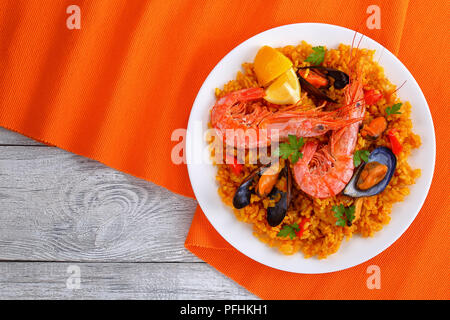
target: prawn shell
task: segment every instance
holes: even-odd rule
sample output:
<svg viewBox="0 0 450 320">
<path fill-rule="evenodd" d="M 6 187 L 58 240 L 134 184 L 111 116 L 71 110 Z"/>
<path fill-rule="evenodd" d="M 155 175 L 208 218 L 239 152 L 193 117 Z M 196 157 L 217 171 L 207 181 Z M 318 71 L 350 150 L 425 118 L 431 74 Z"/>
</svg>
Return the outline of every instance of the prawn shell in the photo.
<svg viewBox="0 0 450 320">
<path fill-rule="evenodd" d="M 355 198 L 373 196 L 378 194 L 382 192 L 387 186 L 392 178 L 396 168 L 397 161 L 396 157 L 390 149 L 385 147 L 378 147 L 369 155 L 368 162 L 360 165 L 347 185 L 344 189 L 342 193 L 345 195 Z M 388 170 L 384 178 L 378 183 L 372 187 L 366 190 L 362 190 L 357 187 L 357 182 L 362 171 L 367 163 L 374 162 L 374 161 L 378 162 L 387 166 Z"/>
</svg>

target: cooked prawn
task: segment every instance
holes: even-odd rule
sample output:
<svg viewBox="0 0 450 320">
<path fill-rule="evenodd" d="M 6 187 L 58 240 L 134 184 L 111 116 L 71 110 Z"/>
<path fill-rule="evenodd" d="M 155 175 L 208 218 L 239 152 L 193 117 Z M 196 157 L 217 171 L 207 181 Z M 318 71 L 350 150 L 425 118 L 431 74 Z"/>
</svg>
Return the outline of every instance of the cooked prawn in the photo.
<svg viewBox="0 0 450 320">
<path fill-rule="evenodd" d="M 302 149 L 303 157 L 293 166 L 294 177 L 299 187 L 306 193 L 317 198 L 325 198 L 334 196 L 343 190 L 351 178 L 354 170 L 353 155 L 356 144 L 359 127 L 361 120 L 364 116 L 365 110 L 364 94 L 362 84 L 359 80 L 360 76 L 357 74 L 357 79 L 349 83 L 345 90 L 345 96 L 346 106 L 341 109 L 348 109 L 348 106 L 352 106 L 346 114 L 347 120 L 354 119 L 354 123 L 334 131 L 332 131 L 328 144 L 318 150 L 318 142 L 307 142 Z"/>
<path fill-rule="evenodd" d="M 232 92 L 217 100 L 211 111 L 211 123 L 220 137 L 224 140 L 226 144 L 234 146 L 238 148 L 251 148 L 262 147 L 270 145 L 273 139 L 286 140 L 290 134 L 299 137 L 309 137 L 320 136 L 331 130 L 338 130 L 361 120 L 354 117 L 349 117 L 343 112 L 331 112 L 321 111 L 320 108 L 313 110 L 306 111 L 298 109 L 296 105 L 290 106 L 276 111 L 272 111 L 258 100 L 264 97 L 264 90 L 261 88 L 250 88 Z"/>
</svg>

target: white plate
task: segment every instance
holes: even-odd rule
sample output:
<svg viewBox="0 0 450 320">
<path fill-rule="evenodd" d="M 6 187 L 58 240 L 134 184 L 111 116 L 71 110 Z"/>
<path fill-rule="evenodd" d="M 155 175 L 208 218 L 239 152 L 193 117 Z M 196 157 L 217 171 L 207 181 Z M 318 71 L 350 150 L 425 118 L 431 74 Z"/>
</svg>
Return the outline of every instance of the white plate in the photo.
<svg viewBox="0 0 450 320">
<path fill-rule="evenodd" d="M 331 272 L 345 269 L 362 263 L 376 256 L 396 241 L 408 228 L 420 210 L 427 195 L 432 179 L 435 161 L 435 137 L 432 119 L 426 100 L 419 86 L 407 68 L 390 52 L 377 42 L 365 36 L 360 44 L 360 48 L 376 49 L 375 59 L 380 58 L 379 63 L 384 67 L 386 75 L 392 83 L 399 85 L 406 80 L 406 84 L 398 92 L 400 99 L 411 102 L 414 131 L 421 136 L 422 146 L 413 152 L 409 159 L 412 168 L 422 168 L 422 175 L 412 187 L 404 202 L 394 204 L 390 222 L 372 238 L 353 237 L 349 242 L 343 241 L 338 252 L 322 260 L 315 258 L 304 259 L 302 252 L 289 256 L 279 253 L 278 249 L 269 247 L 253 236 L 251 225 L 238 221 L 230 208 L 223 204 L 217 192 L 218 186 L 215 181 L 216 167 L 209 163 L 188 163 L 189 176 L 196 197 L 207 218 L 223 238 L 239 251 L 250 258 L 267 266 L 289 272 L 314 274 Z M 355 31 L 338 26 L 315 23 L 302 23 L 282 26 L 265 31 L 245 41 L 228 53 L 213 69 L 203 84 L 194 102 L 189 119 L 186 146 L 187 155 L 206 156 L 207 144 L 199 132 L 206 132 L 210 115 L 209 111 L 215 101 L 214 90 L 221 87 L 227 82 L 235 77 L 243 62 L 251 62 L 259 48 L 264 45 L 275 47 L 298 44 L 302 39 L 313 45 L 325 45 L 329 48 L 336 48 L 340 43 L 351 44 Z"/>
</svg>

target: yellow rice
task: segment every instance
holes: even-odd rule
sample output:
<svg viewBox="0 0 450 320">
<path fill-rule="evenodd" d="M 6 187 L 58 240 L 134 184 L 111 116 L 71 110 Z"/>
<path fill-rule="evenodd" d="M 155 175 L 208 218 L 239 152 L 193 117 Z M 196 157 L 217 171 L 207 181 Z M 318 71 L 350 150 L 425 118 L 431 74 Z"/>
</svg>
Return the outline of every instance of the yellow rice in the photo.
<svg viewBox="0 0 450 320">
<path fill-rule="evenodd" d="M 244 172 L 237 176 L 233 173 L 228 165 L 217 164 L 218 169 L 216 179 L 219 186 L 218 191 L 224 203 L 231 207 L 239 220 L 253 225 L 254 235 L 271 247 L 276 247 L 284 254 L 290 255 L 300 251 L 307 257 L 317 256 L 319 258 L 324 258 L 338 250 L 344 238 L 348 240 L 356 233 L 366 237 L 372 236 L 390 222 L 390 216 L 393 204 L 403 200 L 409 193 L 409 185 L 414 184 L 416 178 L 420 176 L 420 169 L 412 169 L 406 161 L 412 149 L 420 147 L 421 142 L 419 136 L 413 133 L 410 117 L 411 105 L 406 101 L 401 108 L 401 114 L 388 116 L 388 130 L 395 127 L 398 131 L 397 137 L 404 149 L 398 156 L 397 167 L 391 182 L 381 194 L 365 198 L 360 217 L 349 227 L 336 226 L 336 219 L 333 215 L 332 209 L 333 205 L 342 204 L 349 206 L 355 202 L 352 198 L 340 195 L 331 198 L 321 199 L 312 198 L 298 189 L 294 181 L 293 186 L 293 199 L 283 222 L 278 227 L 270 227 L 266 221 L 266 208 L 270 204 L 268 199 L 260 200 L 256 195 L 252 195 L 251 205 L 239 210 L 233 208 L 232 201 L 234 194 L 242 179 L 255 169 L 256 165 L 245 165 Z M 357 57 L 362 73 L 361 81 L 366 89 L 377 89 L 384 93 L 384 97 L 373 106 L 366 106 L 366 112 L 363 124 L 367 123 L 376 117 L 385 115 L 385 108 L 400 101 L 395 93 L 396 87 L 385 77 L 383 68 L 373 59 L 374 51 L 363 49 L 353 49 L 352 54 Z M 236 78 L 225 84 L 222 89 L 216 89 L 216 96 L 220 97 L 235 90 L 258 86 L 252 63 L 242 64 L 243 71 L 238 72 Z M 350 47 L 342 44 L 336 49 L 327 49 L 323 65 L 349 73 Z M 288 46 L 277 49 L 293 61 L 294 69 L 309 64 L 303 61 L 312 51 L 311 45 L 303 42 L 296 46 Z M 290 238 L 276 236 L 285 224 L 301 223 L 303 217 L 310 218 L 301 237 Z M 365 149 L 372 150 L 378 146 L 391 146 L 385 134 L 373 142 L 365 139 L 358 134 L 356 150 Z M 329 96 L 343 102 L 343 90 L 334 90 L 331 86 Z"/>
</svg>

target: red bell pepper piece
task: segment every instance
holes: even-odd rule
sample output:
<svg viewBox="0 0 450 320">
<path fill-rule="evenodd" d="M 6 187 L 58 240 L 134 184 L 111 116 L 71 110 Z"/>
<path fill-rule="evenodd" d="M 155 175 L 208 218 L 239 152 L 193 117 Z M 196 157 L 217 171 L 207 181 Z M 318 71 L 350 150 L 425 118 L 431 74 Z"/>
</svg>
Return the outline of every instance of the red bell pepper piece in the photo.
<svg viewBox="0 0 450 320">
<path fill-rule="evenodd" d="M 237 163 L 237 159 L 234 157 L 227 154 L 226 157 L 226 162 L 231 168 L 233 172 L 237 175 L 239 175 L 242 171 L 244 166 L 241 164 Z"/>
<path fill-rule="evenodd" d="M 299 231 L 297 231 L 295 232 L 298 238 L 300 238 L 303 234 L 303 233 L 305 230 L 305 224 L 310 221 L 310 218 L 303 218 L 299 225 Z"/>
<path fill-rule="evenodd" d="M 375 104 L 378 101 L 383 97 L 383 94 L 378 90 L 373 89 L 365 91 L 364 96 L 364 97 L 366 104 L 371 105 Z"/>
<path fill-rule="evenodd" d="M 395 132 L 399 132 L 395 129 L 390 129 L 387 133 L 387 135 L 391 144 L 391 149 L 394 154 L 397 155 L 401 152 L 403 148 L 401 144 L 394 134 Z"/>
</svg>

